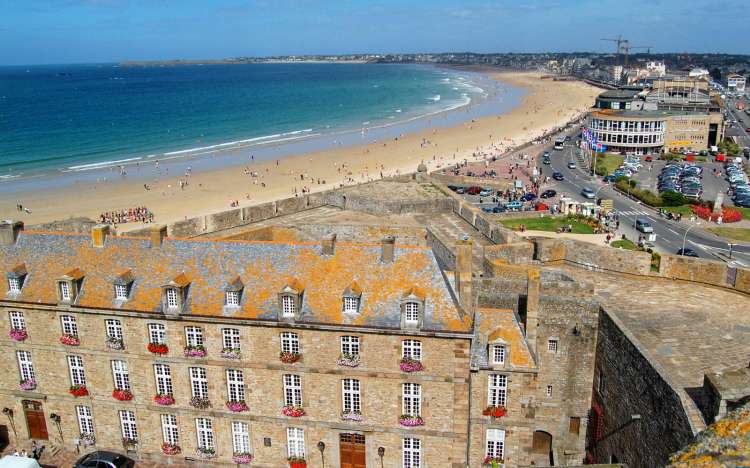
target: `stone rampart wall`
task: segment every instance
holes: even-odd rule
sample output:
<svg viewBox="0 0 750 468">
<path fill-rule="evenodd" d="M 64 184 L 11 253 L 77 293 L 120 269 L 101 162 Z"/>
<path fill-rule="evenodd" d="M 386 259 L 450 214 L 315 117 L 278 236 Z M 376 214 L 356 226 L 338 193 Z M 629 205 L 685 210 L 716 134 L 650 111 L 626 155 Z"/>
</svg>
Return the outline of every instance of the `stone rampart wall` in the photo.
<svg viewBox="0 0 750 468">
<path fill-rule="evenodd" d="M 612 248 L 608 246 L 598 246 L 590 243 L 567 239 L 536 239 L 535 244 L 535 259 L 543 263 L 567 262 L 583 268 L 595 271 L 607 271 L 643 275 L 650 275 L 651 254 L 644 252 L 638 252 Z"/>
</svg>

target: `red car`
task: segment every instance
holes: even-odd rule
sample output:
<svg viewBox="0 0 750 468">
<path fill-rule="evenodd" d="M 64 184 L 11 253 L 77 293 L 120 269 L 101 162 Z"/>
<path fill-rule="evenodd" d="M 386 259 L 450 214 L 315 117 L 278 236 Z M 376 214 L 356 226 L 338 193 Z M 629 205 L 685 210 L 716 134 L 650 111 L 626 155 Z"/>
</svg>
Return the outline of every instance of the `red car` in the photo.
<svg viewBox="0 0 750 468">
<path fill-rule="evenodd" d="M 471 186 L 473 187 L 469 187 L 466 191 L 467 194 L 473 195 L 477 195 L 482 191 L 481 187 L 475 186 Z"/>
<path fill-rule="evenodd" d="M 645 156 L 644 160 L 647 162 L 651 162 L 653 161 L 653 157 L 650 155 L 646 155 L 648 156 Z"/>
</svg>

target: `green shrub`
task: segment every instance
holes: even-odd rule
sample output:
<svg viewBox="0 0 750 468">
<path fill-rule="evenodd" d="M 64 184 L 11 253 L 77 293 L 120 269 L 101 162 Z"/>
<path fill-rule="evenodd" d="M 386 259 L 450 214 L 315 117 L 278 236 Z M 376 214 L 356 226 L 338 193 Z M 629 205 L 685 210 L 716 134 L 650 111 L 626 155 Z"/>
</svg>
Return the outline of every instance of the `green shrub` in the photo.
<svg viewBox="0 0 750 468">
<path fill-rule="evenodd" d="M 629 182 L 628 182 L 631 188 L 636 188 L 637 186 L 637 181 L 631 179 Z"/>
<path fill-rule="evenodd" d="M 684 205 L 689 202 L 684 195 L 680 193 L 675 191 L 669 190 L 661 194 L 662 204 L 664 206 L 671 206 L 671 207 Z"/>
</svg>

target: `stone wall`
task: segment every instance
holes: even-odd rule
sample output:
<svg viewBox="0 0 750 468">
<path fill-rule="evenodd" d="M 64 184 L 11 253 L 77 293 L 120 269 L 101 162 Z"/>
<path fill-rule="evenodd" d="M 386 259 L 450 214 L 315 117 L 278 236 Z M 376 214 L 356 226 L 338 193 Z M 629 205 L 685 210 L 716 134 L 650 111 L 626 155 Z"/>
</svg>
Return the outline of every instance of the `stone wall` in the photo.
<svg viewBox="0 0 750 468">
<path fill-rule="evenodd" d="M 667 374 L 645 350 L 612 313 L 604 311 L 600 315 L 595 382 L 594 399 L 603 410 L 603 431 L 599 440 L 595 436 L 589 441 L 596 462 L 607 462 L 614 456 L 620 462 L 635 468 L 649 468 L 664 465 L 671 454 L 689 442 L 701 428 L 701 421 L 697 408 L 685 391 L 669 381 Z M 631 415 L 638 415 L 639 419 L 633 419 Z"/>
<path fill-rule="evenodd" d="M 453 271 L 456 267 L 456 255 L 451 244 L 448 244 L 444 239 L 431 229 L 427 228 L 426 231 L 426 242 L 431 248 L 441 268 L 445 270 Z"/>
<path fill-rule="evenodd" d="M 607 271 L 632 274 L 645 275 L 650 275 L 651 254 L 644 252 L 639 252 L 612 248 L 608 246 L 600 246 L 570 239 L 535 239 L 535 258 L 543 263 L 551 263 L 563 261 L 594 271 Z"/>
<path fill-rule="evenodd" d="M 684 280 L 728 287 L 733 287 L 727 281 L 727 265 L 723 262 L 709 260 L 690 257 L 662 254 L 659 267 L 659 274 L 667 278 Z"/>
<path fill-rule="evenodd" d="M 484 257 L 488 260 L 502 260 L 510 264 L 528 264 L 532 263 L 534 251 L 534 245 L 529 242 L 519 242 L 517 243 L 510 243 L 487 246 L 484 249 Z"/>
<path fill-rule="evenodd" d="M 512 181 L 493 178 L 484 178 L 464 176 L 457 176 L 433 173 L 429 176 L 447 185 L 453 185 L 469 187 L 470 186 L 476 186 L 492 188 L 498 190 L 512 189 L 513 185 Z"/>
</svg>

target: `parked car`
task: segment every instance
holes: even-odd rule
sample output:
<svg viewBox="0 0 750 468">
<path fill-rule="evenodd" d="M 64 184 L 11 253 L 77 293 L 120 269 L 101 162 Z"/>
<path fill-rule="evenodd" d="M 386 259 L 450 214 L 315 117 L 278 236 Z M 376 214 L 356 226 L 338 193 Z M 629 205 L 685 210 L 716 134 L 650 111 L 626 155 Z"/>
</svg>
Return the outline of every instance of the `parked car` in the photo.
<svg viewBox="0 0 750 468">
<path fill-rule="evenodd" d="M 548 157 L 543 157 L 542 159 L 542 163 L 545 165 L 550 165 L 551 163 L 551 159 Z"/>
<path fill-rule="evenodd" d="M 556 191 L 551 189 L 548 189 L 541 193 L 540 197 L 543 198 L 551 198 L 556 196 Z"/>
<path fill-rule="evenodd" d="M 499 205 L 497 206 L 492 208 L 492 212 L 495 213 L 502 213 L 507 211 L 505 207 L 501 205 Z"/>
<path fill-rule="evenodd" d="M 73 466 L 73 468 L 133 468 L 136 462 L 124 455 L 115 452 L 105 451 L 96 451 L 85 455 L 78 460 Z"/>
<path fill-rule="evenodd" d="M 476 186 L 472 186 L 467 189 L 466 188 L 466 193 L 470 195 L 477 195 L 481 193 L 482 189 L 481 187 Z"/>
<path fill-rule="evenodd" d="M 647 162 L 651 162 L 653 161 L 653 157 L 650 155 L 646 155 L 644 159 Z"/>
<path fill-rule="evenodd" d="M 532 201 L 536 199 L 537 198 L 536 194 L 530 193 L 526 193 L 519 199 L 522 201 Z"/>
<path fill-rule="evenodd" d="M 462 194 L 466 193 L 466 189 L 462 187 L 460 187 L 456 189 L 456 193 L 458 194 Z"/>
<path fill-rule="evenodd" d="M 564 177 L 562 173 L 558 172 L 553 172 L 552 177 L 555 180 L 559 181 L 563 181 L 564 179 Z"/>
<path fill-rule="evenodd" d="M 581 195 L 588 199 L 594 199 L 596 196 L 595 192 L 591 189 L 587 187 L 584 187 L 581 191 Z"/>
<path fill-rule="evenodd" d="M 484 188 L 479 194 L 479 195 L 484 197 L 488 196 L 492 196 L 494 194 L 494 190 L 492 189 Z"/>
<path fill-rule="evenodd" d="M 678 256 L 682 256 L 693 257 L 698 258 L 699 257 L 697 253 L 692 249 L 688 248 L 679 248 L 676 253 Z"/>
<path fill-rule="evenodd" d="M 508 210 L 513 211 L 517 211 L 521 210 L 523 206 L 521 202 L 516 200 L 517 201 L 512 201 L 505 204 L 505 208 Z"/>
<path fill-rule="evenodd" d="M 637 230 L 643 233 L 652 233 L 654 232 L 653 228 L 650 224 L 647 219 L 643 218 L 637 218 L 636 221 L 636 230 Z"/>
</svg>

